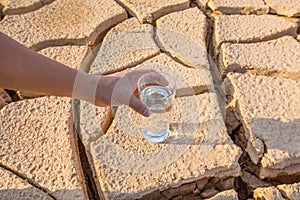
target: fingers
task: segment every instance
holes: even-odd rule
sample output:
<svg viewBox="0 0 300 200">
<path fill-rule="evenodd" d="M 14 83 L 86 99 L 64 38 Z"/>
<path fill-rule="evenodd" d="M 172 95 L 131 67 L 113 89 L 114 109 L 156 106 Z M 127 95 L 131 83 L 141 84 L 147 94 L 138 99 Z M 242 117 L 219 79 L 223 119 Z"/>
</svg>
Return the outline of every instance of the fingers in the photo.
<svg viewBox="0 0 300 200">
<path fill-rule="evenodd" d="M 112 74 L 111 76 L 116 76 L 121 77 L 114 85 L 112 92 L 110 104 L 113 105 L 123 105 L 121 104 L 127 105 L 140 114 L 146 117 L 150 116 L 150 111 L 144 103 L 137 98 L 134 93 L 137 89 L 137 82 L 143 75 L 147 74 L 147 80 L 141 84 L 146 85 L 158 85 L 165 86 L 169 85 L 169 83 L 164 76 L 155 71 L 151 69 L 141 69 L 139 70 L 135 70 L 127 72 L 126 70 L 121 72 Z"/>
<path fill-rule="evenodd" d="M 108 75 L 106 76 L 117 76 L 121 77 L 125 75 L 132 83 L 136 84 L 140 77 L 146 74 L 149 74 L 149 84 L 155 84 L 163 86 L 167 86 L 169 83 L 165 77 L 154 70 L 152 69 L 141 69 L 130 71 L 130 69 L 125 69 L 125 70 Z"/>
<path fill-rule="evenodd" d="M 154 70 L 150 69 L 140 69 L 138 70 L 134 70 L 127 73 L 126 75 L 132 82 L 133 83 L 137 83 L 137 82 L 141 76 L 144 76 L 142 75 L 155 72 Z"/>
<path fill-rule="evenodd" d="M 144 103 L 143 103 L 133 95 L 132 95 L 129 102 L 129 106 L 134 110 L 140 114 L 146 117 L 149 117 L 150 115 L 150 111 Z"/>
<path fill-rule="evenodd" d="M 158 80 L 158 82 L 163 86 L 168 86 L 169 84 L 169 82 L 163 75 L 159 74 L 158 77 L 159 75 Z"/>
<path fill-rule="evenodd" d="M 126 75 L 128 79 L 132 84 L 132 89 L 133 91 L 137 89 L 137 85 L 138 83 L 140 88 L 143 88 L 149 85 L 167 86 L 169 83 L 165 77 L 161 74 L 151 69 L 145 69 L 141 70 L 135 70 L 130 72 Z M 140 80 L 141 76 L 143 78 Z M 138 82 L 139 80 L 139 83 Z"/>
</svg>

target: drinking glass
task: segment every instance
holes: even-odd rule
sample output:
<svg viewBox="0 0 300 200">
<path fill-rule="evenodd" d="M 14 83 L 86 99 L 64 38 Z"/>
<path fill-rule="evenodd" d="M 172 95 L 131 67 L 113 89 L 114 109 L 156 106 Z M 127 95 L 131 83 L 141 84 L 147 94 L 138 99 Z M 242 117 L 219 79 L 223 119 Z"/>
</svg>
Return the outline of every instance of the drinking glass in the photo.
<svg viewBox="0 0 300 200">
<path fill-rule="evenodd" d="M 139 79 L 138 84 L 138 89 L 141 101 L 149 108 L 151 113 L 149 117 L 142 117 L 142 131 L 146 139 L 151 142 L 163 142 L 167 138 L 169 130 L 170 124 L 170 109 L 171 111 L 173 101 L 175 97 L 176 87 L 176 80 L 171 78 L 163 74 L 160 75 L 164 76 L 168 81 L 168 85 L 161 85 L 159 81 L 155 78 L 158 78 L 157 73 L 152 73 L 152 72 L 144 75 Z"/>
</svg>

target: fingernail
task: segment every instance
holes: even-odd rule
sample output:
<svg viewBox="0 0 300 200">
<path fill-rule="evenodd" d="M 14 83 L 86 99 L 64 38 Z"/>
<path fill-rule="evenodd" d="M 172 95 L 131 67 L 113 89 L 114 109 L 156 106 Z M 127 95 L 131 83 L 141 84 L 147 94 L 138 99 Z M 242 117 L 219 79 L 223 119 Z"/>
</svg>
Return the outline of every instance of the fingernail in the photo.
<svg viewBox="0 0 300 200">
<path fill-rule="evenodd" d="M 143 113 L 141 114 L 147 117 L 151 116 L 150 115 L 150 110 L 149 109 L 145 109 Z"/>
</svg>

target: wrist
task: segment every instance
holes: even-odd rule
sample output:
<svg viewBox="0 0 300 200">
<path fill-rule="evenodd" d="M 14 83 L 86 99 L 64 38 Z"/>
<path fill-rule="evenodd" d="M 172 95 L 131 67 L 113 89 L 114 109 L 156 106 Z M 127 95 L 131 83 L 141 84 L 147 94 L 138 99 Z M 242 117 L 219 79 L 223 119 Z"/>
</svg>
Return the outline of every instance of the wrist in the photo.
<svg viewBox="0 0 300 200">
<path fill-rule="evenodd" d="M 114 88 L 116 84 L 120 77 L 114 76 L 101 76 L 101 79 L 99 80 L 96 92 L 95 103 L 98 106 L 107 106 L 111 105 L 112 102 L 111 101 L 113 93 Z"/>
<path fill-rule="evenodd" d="M 81 71 L 78 71 L 74 83 L 72 97 L 73 98 L 84 100 L 94 104 L 96 104 L 96 95 L 98 86 L 102 76 L 98 75 L 91 75 Z"/>
</svg>

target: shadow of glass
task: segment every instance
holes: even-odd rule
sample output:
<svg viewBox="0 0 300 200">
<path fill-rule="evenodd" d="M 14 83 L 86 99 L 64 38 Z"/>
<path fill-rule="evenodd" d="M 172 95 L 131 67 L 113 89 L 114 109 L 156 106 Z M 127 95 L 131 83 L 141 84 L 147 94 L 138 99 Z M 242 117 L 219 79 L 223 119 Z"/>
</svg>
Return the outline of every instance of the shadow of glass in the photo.
<svg viewBox="0 0 300 200">
<path fill-rule="evenodd" d="M 222 128 L 222 123 L 223 123 L 222 119 L 214 119 L 216 120 L 211 120 L 201 123 L 171 123 L 170 126 L 170 133 L 168 139 L 163 142 L 164 144 L 187 145 L 215 145 L 220 144 L 220 145 L 229 143 L 227 139 L 224 140 L 224 137 L 221 137 L 223 129 Z M 197 132 L 196 134 L 192 132 Z"/>
</svg>

